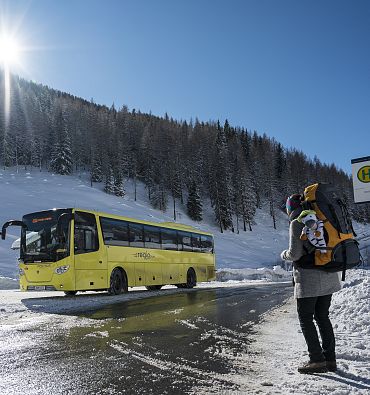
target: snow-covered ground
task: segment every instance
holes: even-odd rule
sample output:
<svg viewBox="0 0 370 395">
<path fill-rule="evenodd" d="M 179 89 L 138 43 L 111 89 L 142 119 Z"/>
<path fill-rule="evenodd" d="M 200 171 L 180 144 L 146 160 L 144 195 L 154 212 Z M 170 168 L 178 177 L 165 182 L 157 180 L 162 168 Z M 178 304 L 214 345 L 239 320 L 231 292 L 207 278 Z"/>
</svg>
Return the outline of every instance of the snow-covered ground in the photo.
<svg viewBox="0 0 370 395">
<path fill-rule="evenodd" d="M 221 355 L 225 356 L 225 362 L 233 364 L 233 374 L 227 376 L 228 381 L 238 386 L 239 390 L 227 393 L 231 395 L 248 394 L 295 394 L 335 395 L 370 394 L 370 270 L 355 269 L 347 272 L 347 280 L 342 290 L 334 294 L 331 310 L 331 316 L 337 340 L 337 359 L 339 368 L 338 372 L 312 375 L 299 375 L 296 367 L 307 359 L 306 347 L 299 326 L 293 299 L 271 311 L 267 312 L 258 326 L 254 328 L 253 342 L 246 353 L 231 357 L 227 349 L 221 350 Z M 17 328 L 27 330 L 49 324 L 56 325 L 66 329 L 78 326 L 92 326 L 96 321 L 74 315 L 74 313 L 99 308 L 126 300 L 135 300 L 160 295 L 190 291 L 180 290 L 168 286 L 162 291 L 148 292 L 141 289 L 131 290 L 128 295 L 108 297 L 92 293 L 76 298 L 65 298 L 62 293 L 35 292 L 31 294 L 12 290 L 0 290 L 0 332 L 3 337 Z M 215 283 L 211 286 L 237 287 L 247 285 L 246 281 L 234 281 Z M 203 390 L 197 386 L 197 395 L 209 394 L 209 388 Z M 249 366 L 253 369 L 253 374 L 245 374 Z M 242 326 L 237 330 L 241 337 L 244 330 Z M 209 287 L 209 284 L 200 284 L 199 287 Z M 225 342 L 220 342 L 220 348 L 224 347 Z M 33 297 L 27 300 L 26 294 Z M 190 330 L 195 329 L 188 325 Z"/>
<path fill-rule="evenodd" d="M 266 315 L 257 330 L 255 346 L 257 353 L 239 356 L 233 379 L 244 390 L 240 393 L 281 394 L 370 394 L 370 291 L 369 270 L 349 270 L 344 288 L 334 296 L 331 313 L 336 331 L 339 372 L 310 376 L 301 376 L 296 371 L 297 366 L 304 361 L 305 343 L 300 332 L 293 299 Z M 151 221 L 171 221 L 171 207 L 166 214 L 150 207 L 144 186 L 139 184 L 137 202 L 133 198 L 133 186 L 129 181 L 126 185 L 127 196 L 120 198 L 105 194 L 99 184 L 90 187 L 87 175 L 73 176 L 60 176 L 45 172 L 8 169 L 0 171 L 0 225 L 8 219 L 20 219 L 25 213 L 56 207 L 76 207 L 98 210 Z M 178 207 L 178 221 L 214 233 L 219 281 L 212 284 L 199 284 L 199 287 L 234 287 L 243 286 L 252 280 L 255 284 L 262 281 L 290 281 L 291 274 L 280 267 L 279 252 L 288 246 L 288 220 L 282 213 L 278 213 L 277 230 L 273 229 L 271 219 L 267 211 L 258 210 L 253 232 L 225 233 L 221 234 L 213 221 L 213 214 L 210 208 L 205 209 L 204 221 L 199 224 L 193 222 L 186 216 L 184 207 Z M 66 298 L 57 293 L 33 293 L 32 297 L 48 298 L 43 310 L 37 311 L 37 306 L 32 306 L 32 310 L 22 302 L 25 294 L 11 289 L 17 288 L 17 252 L 11 250 L 10 246 L 19 236 L 18 228 L 9 228 L 6 242 L 0 240 L 0 290 L 0 333 L 4 334 L 13 325 L 29 324 L 61 320 L 63 325 L 71 326 L 84 324 L 78 317 L 54 315 L 64 311 L 94 308 L 122 301 L 120 297 L 102 297 L 93 293 L 82 298 Z M 355 224 L 364 258 L 368 260 L 370 226 Z M 255 374 L 246 381 L 242 374 L 238 375 L 238 365 L 253 363 Z M 155 295 L 135 288 L 125 298 L 140 298 Z M 184 292 L 169 286 L 159 293 Z"/>
<path fill-rule="evenodd" d="M 259 326 L 255 339 L 258 354 L 253 358 L 255 374 L 253 386 L 256 390 L 249 393 L 288 394 L 298 395 L 302 394 L 319 395 L 329 394 L 333 395 L 370 394 L 370 270 L 358 270 L 347 271 L 347 279 L 342 290 L 334 294 L 330 314 L 336 338 L 336 345 L 338 368 L 338 372 L 312 375 L 301 375 L 297 373 L 297 367 L 308 360 L 304 339 L 299 327 L 296 311 L 296 306 L 293 299 L 287 304 L 266 315 L 265 319 Z"/>
</svg>

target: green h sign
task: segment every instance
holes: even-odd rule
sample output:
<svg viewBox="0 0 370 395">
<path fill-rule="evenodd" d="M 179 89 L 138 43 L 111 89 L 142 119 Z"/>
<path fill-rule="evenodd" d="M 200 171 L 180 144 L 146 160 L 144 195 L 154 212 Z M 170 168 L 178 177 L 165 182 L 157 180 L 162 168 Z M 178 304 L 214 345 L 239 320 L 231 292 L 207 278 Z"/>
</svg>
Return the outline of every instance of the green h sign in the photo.
<svg viewBox="0 0 370 395">
<path fill-rule="evenodd" d="M 364 166 L 358 170 L 357 176 L 358 180 L 364 183 L 369 183 L 370 181 L 370 166 Z"/>
</svg>

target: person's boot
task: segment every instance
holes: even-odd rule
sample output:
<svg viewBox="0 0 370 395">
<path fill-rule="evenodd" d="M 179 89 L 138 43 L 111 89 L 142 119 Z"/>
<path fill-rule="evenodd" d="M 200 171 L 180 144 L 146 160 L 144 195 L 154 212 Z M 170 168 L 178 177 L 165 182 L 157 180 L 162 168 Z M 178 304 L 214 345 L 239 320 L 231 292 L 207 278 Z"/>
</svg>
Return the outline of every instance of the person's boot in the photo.
<svg viewBox="0 0 370 395">
<path fill-rule="evenodd" d="M 305 364 L 299 367 L 298 368 L 298 372 L 302 374 L 322 373 L 324 373 L 328 371 L 327 365 L 327 361 L 319 362 L 312 362 L 310 361 Z"/>
<path fill-rule="evenodd" d="M 328 371 L 333 372 L 337 371 L 337 367 L 336 360 L 332 360 L 334 361 L 326 361 L 326 366 Z"/>
</svg>

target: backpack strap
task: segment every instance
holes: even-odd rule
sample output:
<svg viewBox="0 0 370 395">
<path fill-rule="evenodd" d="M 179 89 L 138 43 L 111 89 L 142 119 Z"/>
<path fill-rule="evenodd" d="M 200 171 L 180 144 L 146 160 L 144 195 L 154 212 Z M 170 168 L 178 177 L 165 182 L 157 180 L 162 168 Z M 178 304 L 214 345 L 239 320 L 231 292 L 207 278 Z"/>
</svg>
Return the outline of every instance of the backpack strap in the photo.
<svg viewBox="0 0 370 395">
<path fill-rule="evenodd" d="M 328 207 L 334 219 L 336 227 L 335 225 L 335 227 L 337 231 L 338 237 L 340 239 L 341 239 L 340 232 L 340 223 L 338 217 L 332 204 L 328 204 Z"/>
<path fill-rule="evenodd" d="M 347 207 L 340 198 L 339 200 L 338 198 L 338 203 L 341 208 L 342 212 L 346 222 L 347 229 L 349 232 L 349 228 L 351 230 L 355 238 L 357 235 L 355 231 L 354 230 L 351 218 Z"/>
<path fill-rule="evenodd" d="M 302 201 L 301 205 L 304 211 L 305 210 L 313 210 L 313 207 L 312 203 L 316 202 L 316 200 L 312 201 L 310 201 L 306 199 L 307 200 Z"/>
<path fill-rule="evenodd" d="M 343 256 L 344 259 L 342 273 L 341 281 L 345 281 L 345 276 L 347 264 L 347 250 L 346 243 L 344 243 Z"/>
</svg>

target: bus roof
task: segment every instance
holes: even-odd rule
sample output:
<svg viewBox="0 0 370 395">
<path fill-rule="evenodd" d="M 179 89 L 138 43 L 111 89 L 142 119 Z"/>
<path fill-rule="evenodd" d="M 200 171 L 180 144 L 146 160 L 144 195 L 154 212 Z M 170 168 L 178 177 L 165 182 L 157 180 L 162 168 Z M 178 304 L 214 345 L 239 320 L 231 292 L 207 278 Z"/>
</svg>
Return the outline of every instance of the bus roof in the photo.
<svg viewBox="0 0 370 395">
<path fill-rule="evenodd" d="M 200 230 L 192 226 L 179 223 L 171 222 L 155 222 L 137 219 L 115 214 L 106 213 L 88 209 L 84 209 L 75 207 L 76 208 L 63 208 L 65 210 L 74 210 L 91 213 L 95 214 L 99 216 L 123 220 L 130 222 L 134 222 L 144 224 L 166 228 L 168 228 L 185 231 L 203 234 L 212 235 L 211 233 Z M 43 210 L 46 211 L 55 210 L 54 208 L 49 210 Z"/>
<path fill-rule="evenodd" d="M 86 209 L 74 208 L 74 210 L 89 212 L 96 214 L 100 216 L 124 220 L 131 222 L 133 222 L 145 224 L 167 228 L 171 228 L 173 229 L 199 233 L 203 234 L 212 235 L 211 233 L 200 230 L 192 226 L 179 223 L 171 222 L 155 222 L 137 219 L 129 217 L 113 214 L 91 210 Z"/>
</svg>

